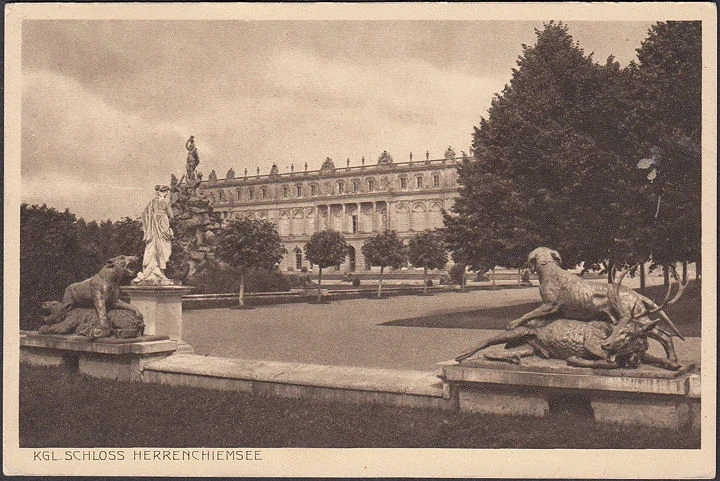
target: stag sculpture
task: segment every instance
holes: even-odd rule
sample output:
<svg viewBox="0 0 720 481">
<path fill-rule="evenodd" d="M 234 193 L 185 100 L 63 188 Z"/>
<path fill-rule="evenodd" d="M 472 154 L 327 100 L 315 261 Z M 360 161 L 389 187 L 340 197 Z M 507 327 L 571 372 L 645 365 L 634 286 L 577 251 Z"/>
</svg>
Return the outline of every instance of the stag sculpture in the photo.
<svg viewBox="0 0 720 481">
<path fill-rule="evenodd" d="M 560 268 L 562 260 L 558 251 L 544 247 L 537 247 L 528 256 L 528 263 L 531 270 L 537 273 L 540 284 L 540 292 L 543 303 L 537 308 L 508 324 L 507 329 L 512 330 L 523 325 L 533 319 L 560 317 L 581 321 L 608 320 L 614 325 L 622 315 L 631 315 L 644 325 L 653 324 L 653 329 L 647 333 L 648 337 L 655 339 L 662 345 L 669 360 L 676 362 L 677 358 L 672 341 L 672 334 L 685 340 L 672 321 L 654 301 L 628 288 L 622 287 L 618 288 L 615 308 L 610 299 L 613 286 L 590 283 L 576 275 Z M 660 328 L 658 324 L 647 316 L 653 312 L 671 329 L 670 333 Z"/>
<path fill-rule="evenodd" d="M 534 318 L 519 326 L 488 339 L 456 358 L 458 362 L 470 358 L 476 353 L 492 345 L 506 344 L 506 351 L 484 353 L 485 359 L 519 363 L 522 357 L 536 355 L 543 358 L 562 359 L 572 366 L 597 368 L 607 368 L 636 367 L 643 362 L 671 370 L 678 370 L 682 366 L 674 360 L 659 357 L 646 353 L 649 347 L 648 340 L 653 334 L 660 319 L 646 321 L 647 316 L 675 303 L 681 296 L 686 283 L 680 283 L 676 295 L 670 301 L 671 285 L 662 303 L 651 308 L 637 310 L 637 304 L 626 310 L 623 303 L 621 283 L 627 271 L 612 285 L 608 292 L 609 307 L 620 316 L 614 325 L 608 321 L 595 320 L 587 321 L 563 318 Z"/>
</svg>

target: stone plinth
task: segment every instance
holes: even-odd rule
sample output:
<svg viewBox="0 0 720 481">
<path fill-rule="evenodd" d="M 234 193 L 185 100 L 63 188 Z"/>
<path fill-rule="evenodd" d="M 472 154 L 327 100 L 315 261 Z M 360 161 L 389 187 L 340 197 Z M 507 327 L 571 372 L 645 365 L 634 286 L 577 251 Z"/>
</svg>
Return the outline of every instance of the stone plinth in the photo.
<svg viewBox="0 0 720 481">
<path fill-rule="evenodd" d="M 20 338 L 20 361 L 32 365 L 65 367 L 93 377 L 130 381 L 139 380 L 141 371 L 146 362 L 170 355 L 177 350 L 177 341 L 169 340 L 167 336 L 151 336 L 147 335 L 132 339 L 101 338 L 94 341 L 79 335 L 47 335 L 30 332 Z"/>
<path fill-rule="evenodd" d="M 130 303 L 138 308 L 144 316 L 145 334 L 152 335 L 164 335 L 178 342 L 181 348 L 189 346 L 182 341 L 182 296 L 191 292 L 193 288 L 185 286 L 126 286 L 121 288 L 121 293 L 130 298 Z"/>
<path fill-rule="evenodd" d="M 682 363 L 684 367 L 679 371 L 670 371 L 649 365 L 642 365 L 635 369 L 593 369 L 568 366 L 565 361 L 534 358 L 524 359 L 520 365 L 481 359 L 475 359 L 459 363 L 452 361 L 440 363 L 443 379 L 452 395 L 457 398 L 460 410 L 496 414 L 524 415 L 542 417 L 548 414 L 553 401 L 570 396 L 588 403 L 597 421 L 621 424 L 635 424 L 677 429 L 690 425 L 694 425 L 699 398 L 698 382 L 699 374 L 693 363 Z"/>
</svg>

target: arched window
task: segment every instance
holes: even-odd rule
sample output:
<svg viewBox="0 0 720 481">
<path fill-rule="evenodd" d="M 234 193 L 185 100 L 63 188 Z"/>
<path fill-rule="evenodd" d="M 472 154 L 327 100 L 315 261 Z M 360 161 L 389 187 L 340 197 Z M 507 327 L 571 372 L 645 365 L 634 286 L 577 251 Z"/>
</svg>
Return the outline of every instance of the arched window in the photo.
<svg viewBox="0 0 720 481">
<path fill-rule="evenodd" d="M 354 193 L 358 192 L 359 188 L 359 184 L 358 181 L 353 181 L 352 184 L 352 190 Z"/>
<path fill-rule="evenodd" d="M 293 214 L 291 230 L 292 228 L 291 234 L 295 236 L 302 235 L 304 234 L 304 221 L 303 214 L 301 211 L 297 211 Z"/>
<path fill-rule="evenodd" d="M 405 232 L 409 231 L 409 219 L 410 215 L 409 208 L 402 204 L 397 207 L 396 212 L 397 232 Z"/>
<path fill-rule="evenodd" d="M 413 231 L 421 231 L 426 229 L 425 220 L 425 206 L 421 204 L 417 204 L 413 206 L 411 215 L 410 226 Z"/>
<path fill-rule="evenodd" d="M 373 192 L 375 189 L 375 184 L 374 179 L 369 179 L 367 180 L 368 190 L 369 192 Z"/>
<path fill-rule="evenodd" d="M 430 209 L 429 214 L 429 218 L 428 222 L 429 222 L 428 228 L 432 229 L 433 228 L 439 228 L 443 227 L 444 223 L 443 224 L 442 208 L 439 203 L 433 203 Z"/>
<path fill-rule="evenodd" d="M 285 186 L 282 186 L 282 194 L 283 198 L 287 198 L 289 195 L 289 188 L 287 185 L 283 185 Z"/>
<path fill-rule="evenodd" d="M 220 190 L 219 193 L 219 200 L 222 202 L 226 201 L 225 200 L 225 192 L 222 190 Z"/>
<path fill-rule="evenodd" d="M 343 194 L 344 192 L 344 182 L 342 181 L 338 181 L 337 184 L 337 193 L 339 194 Z"/>
<path fill-rule="evenodd" d="M 296 193 L 296 197 L 301 197 L 302 195 L 302 186 L 301 184 L 297 184 L 295 187 Z"/>
<path fill-rule="evenodd" d="M 280 236 L 287 237 L 290 233 L 290 215 L 286 212 L 282 212 L 280 215 L 278 228 Z"/>
<path fill-rule="evenodd" d="M 400 186 L 402 190 L 408 189 L 407 188 L 407 178 L 405 177 L 401 177 L 400 180 Z"/>
<path fill-rule="evenodd" d="M 438 174 L 434 174 L 433 177 L 433 186 L 437 188 L 438 187 L 440 186 L 440 175 Z"/>
<path fill-rule="evenodd" d="M 261 187 L 261 198 L 264 199 L 267 197 L 267 188 L 265 187 Z"/>
<path fill-rule="evenodd" d="M 419 190 L 420 189 L 423 187 L 423 180 L 422 176 L 418 176 L 417 178 L 416 176 L 416 186 Z"/>
<path fill-rule="evenodd" d="M 313 184 L 310 187 L 310 192 L 311 196 L 316 196 L 318 191 L 317 185 Z"/>
<path fill-rule="evenodd" d="M 250 200 L 253 200 L 255 196 L 255 194 L 254 187 L 253 189 L 252 187 L 248 189 L 248 196 Z M 240 192 L 239 188 L 238 191 L 238 199 L 239 201 Z"/>
</svg>

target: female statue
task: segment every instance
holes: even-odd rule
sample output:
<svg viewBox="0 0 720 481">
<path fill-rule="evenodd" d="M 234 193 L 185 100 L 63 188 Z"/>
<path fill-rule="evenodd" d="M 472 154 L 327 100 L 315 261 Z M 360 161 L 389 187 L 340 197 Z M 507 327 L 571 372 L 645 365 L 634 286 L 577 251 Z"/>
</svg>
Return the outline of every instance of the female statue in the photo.
<svg viewBox="0 0 720 481">
<path fill-rule="evenodd" d="M 171 280 L 166 277 L 163 271 L 171 254 L 171 240 L 174 234 L 170 226 L 170 221 L 173 217 L 172 209 L 167 199 L 170 188 L 165 185 L 155 185 L 155 197 L 149 203 L 142 214 L 141 219 L 144 235 L 143 239 L 146 244 L 143 259 L 143 268 L 132 282 L 136 284 L 158 284 L 165 285 L 172 284 Z"/>
</svg>

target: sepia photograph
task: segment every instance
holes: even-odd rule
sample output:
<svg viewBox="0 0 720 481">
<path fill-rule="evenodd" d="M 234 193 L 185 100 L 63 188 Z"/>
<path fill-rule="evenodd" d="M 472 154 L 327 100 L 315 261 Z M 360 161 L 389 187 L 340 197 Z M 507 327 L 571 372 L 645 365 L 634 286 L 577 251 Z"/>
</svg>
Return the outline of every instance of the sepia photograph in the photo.
<svg viewBox="0 0 720 481">
<path fill-rule="evenodd" d="M 11 4 L 5 6 L 3 469 L 5 475 L 479 477 L 714 478 L 716 470 L 716 393 L 717 13 L 712 3 L 527 3 L 344 3 L 310 4 L 186 3 Z"/>
</svg>

